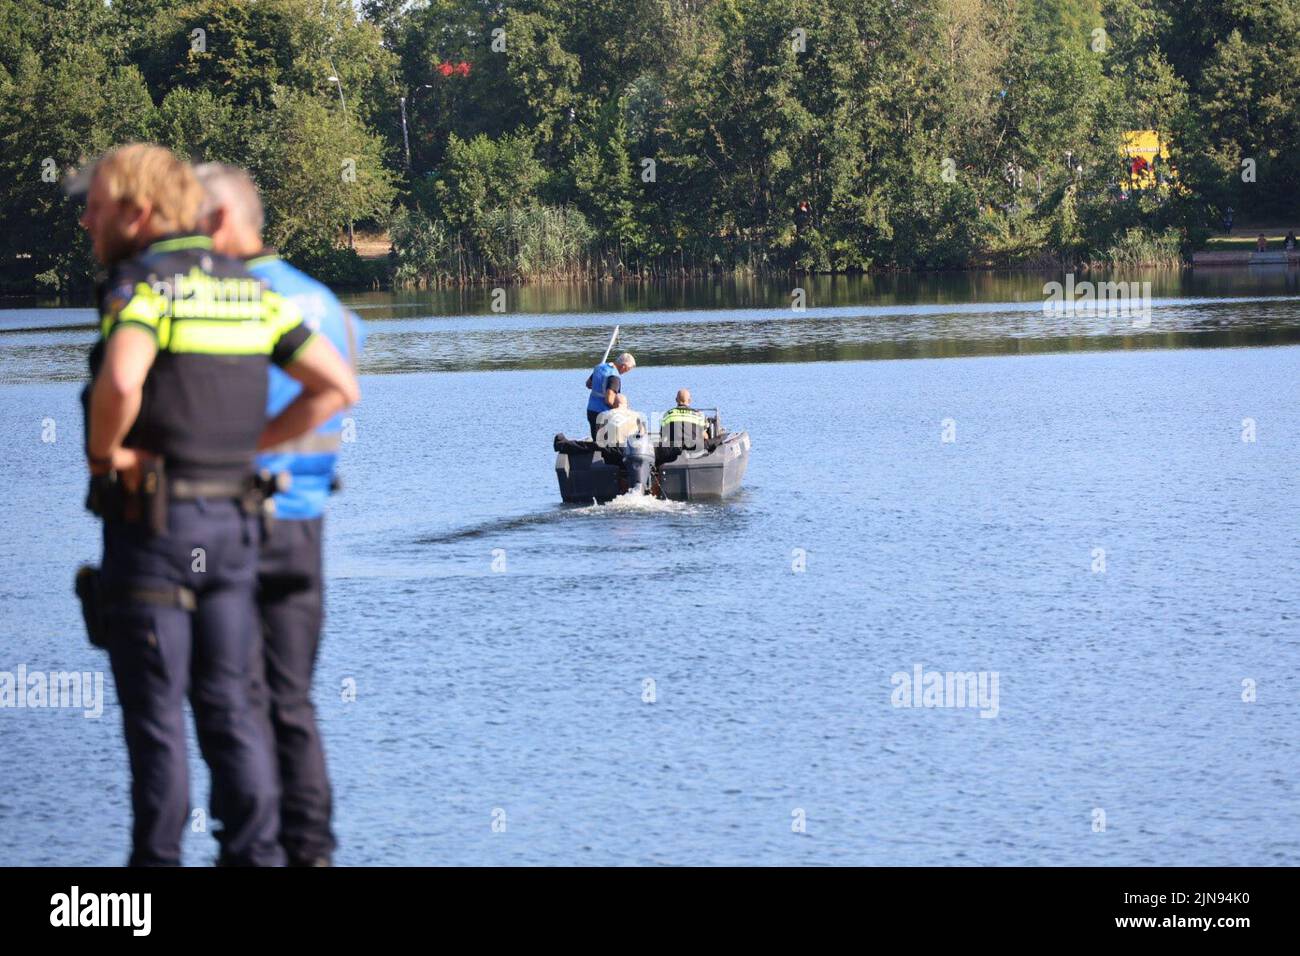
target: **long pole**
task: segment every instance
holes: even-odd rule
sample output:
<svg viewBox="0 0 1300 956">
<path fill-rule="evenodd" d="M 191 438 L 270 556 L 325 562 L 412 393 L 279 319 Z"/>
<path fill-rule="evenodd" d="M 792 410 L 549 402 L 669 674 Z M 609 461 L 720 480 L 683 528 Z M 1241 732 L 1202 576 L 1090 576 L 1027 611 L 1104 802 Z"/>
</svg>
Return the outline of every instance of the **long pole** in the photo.
<svg viewBox="0 0 1300 956">
<path fill-rule="evenodd" d="M 600 364 L 604 364 L 608 359 L 610 353 L 614 345 L 619 333 L 620 326 L 616 325 L 604 355 Z"/>
<path fill-rule="evenodd" d="M 405 162 L 406 168 L 409 174 L 411 164 L 407 117 L 406 106 L 406 96 L 400 97 L 402 126 L 405 152 Z"/>
</svg>

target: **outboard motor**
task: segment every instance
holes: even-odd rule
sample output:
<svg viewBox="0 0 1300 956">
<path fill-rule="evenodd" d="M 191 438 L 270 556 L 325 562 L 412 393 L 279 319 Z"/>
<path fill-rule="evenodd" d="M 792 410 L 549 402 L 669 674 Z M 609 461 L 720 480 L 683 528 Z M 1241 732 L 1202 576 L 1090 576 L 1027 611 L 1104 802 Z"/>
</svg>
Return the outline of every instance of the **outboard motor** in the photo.
<svg viewBox="0 0 1300 956">
<path fill-rule="evenodd" d="M 629 492 L 637 488 L 648 494 L 652 486 L 653 468 L 655 461 L 655 449 L 653 441 L 645 433 L 640 433 L 627 439 L 623 447 L 623 462 L 627 478 Z"/>
</svg>

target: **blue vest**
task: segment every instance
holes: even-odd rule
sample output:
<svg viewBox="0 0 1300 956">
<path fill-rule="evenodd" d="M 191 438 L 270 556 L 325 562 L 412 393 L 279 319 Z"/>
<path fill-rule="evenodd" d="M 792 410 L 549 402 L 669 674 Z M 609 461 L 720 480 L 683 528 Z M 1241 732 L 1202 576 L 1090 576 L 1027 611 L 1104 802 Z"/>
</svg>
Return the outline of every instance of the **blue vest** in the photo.
<svg viewBox="0 0 1300 956">
<path fill-rule="evenodd" d="M 591 374 L 591 392 L 587 408 L 589 411 L 600 412 L 608 410 L 610 406 L 605 401 L 606 382 L 609 377 L 619 375 L 617 368 L 611 363 L 604 363 L 595 367 Z"/>
<path fill-rule="evenodd" d="M 295 520 L 319 517 L 323 513 L 333 480 L 344 417 L 342 411 L 315 430 L 258 457 L 257 466 L 274 472 L 289 471 L 292 476 L 292 488 L 275 496 L 277 518 Z M 325 335 L 342 356 L 354 364 L 365 338 L 365 331 L 358 317 L 346 310 L 328 288 L 274 255 L 252 258 L 247 264 L 250 272 L 279 294 L 293 302 L 303 314 L 306 324 L 315 331 Z M 272 365 L 270 372 L 267 412 L 268 421 L 283 411 L 300 393 L 301 385 L 280 369 Z"/>
</svg>

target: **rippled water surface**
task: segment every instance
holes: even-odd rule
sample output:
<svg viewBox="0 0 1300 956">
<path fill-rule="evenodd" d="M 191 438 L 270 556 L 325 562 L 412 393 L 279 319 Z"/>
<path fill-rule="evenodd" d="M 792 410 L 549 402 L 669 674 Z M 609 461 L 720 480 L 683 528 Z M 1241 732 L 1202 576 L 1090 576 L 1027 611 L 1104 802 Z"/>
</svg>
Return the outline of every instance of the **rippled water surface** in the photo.
<svg viewBox="0 0 1300 956">
<path fill-rule="evenodd" d="M 488 291 L 349 298 L 372 325 L 360 406 L 328 527 L 328 624 L 316 691 L 335 784 L 340 863 L 1300 864 L 1300 806 L 1294 750 L 1300 711 L 1296 448 L 1300 433 L 1300 290 L 1284 271 L 1153 275 L 1150 316 L 1042 313 L 1042 276 L 808 282 L 806 311 L 793 312 L 788 287 L 761 283 L 507 289 L 507 312 L 492 313 Z M 75 564 L 96 557 L 96 526 L 82 508 L 78 390 L 94 318 L 89 311 L 29 304 L 0 312 L 0 424 L 13 440 L 4 464 L 6 533 L 0 540 L 0 671 L 107 670 L 105 659 L 85 643 L 70 587 Z M 583 379 L 617 321 L 640 364 L 625 383 L 636 408 L 663 410 L 681 385 L 754 441 L 743 493 L 722 505 L 626 500 L 607 507 L 560 507 L 549 439 L 585 428 Z M 111 677 L 101 720 L 67 709 L 0 709 L 0 863 L 119 864 L 127 854 L 129 780 Z M 995 718 L 972 708 L 895 707 L 895 675 L 923 670 L 998 673 Z M 210 835 L 187 834 L 187 863 L 209 862 Z M 196 807 L 206 802 L 206 773 L 192 745 Z"/>
</svg>

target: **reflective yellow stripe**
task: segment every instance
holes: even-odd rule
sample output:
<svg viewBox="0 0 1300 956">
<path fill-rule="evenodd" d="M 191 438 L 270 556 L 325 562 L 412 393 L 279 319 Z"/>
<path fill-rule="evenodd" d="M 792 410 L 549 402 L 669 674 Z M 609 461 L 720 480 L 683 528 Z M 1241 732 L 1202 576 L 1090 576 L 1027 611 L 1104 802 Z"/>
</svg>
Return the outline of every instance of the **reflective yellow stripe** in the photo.
<svg viewBox="0 0 1300 956">
<path fill-rule="evenodd" d="M 661 425 L 670 424 L 680 421 L 691 423 L 701 426 L 706 425 L 708 420 L 703 413 L 690 409 L 683 409 L 679 407 L 675 407 L 664 414 L 660 420 Z"/>
<path fill-rule="evenodd" d="M 274 330 L 273 342 L 278 342 L 281 337 L 302 322 L 302 315 L 299 309 L 290 300 L 268 289 L 263 293 L 262 300 L 267 320 Z"/>
<path fill-rule="evenodd" d="M 154 243 L 149 247 L 148 252 L 152 253 L 173 251 L 192 248 L 205 249 L 213 249 L 211 237 L 198 235 L 179 237 Z"/>
<path fill-rule="evenodd" d="M 249 277 L 217 278 L 194 266 L 189 272 L 159 283 L 156 288 L 144 282 L 137 283 L 131 299 L 117 313 L 105 315 L 101 321 L 101 334 L 106 338 L 118 323 L 140 324 L 154 332 L 160 349 L 178 353 L 226 355 L 269 355 L 283 336 L 302 323 L 301 313 L 292 302 L 268 290 L 259 280 Z M 191 238 L 174 240 L 182 248 L 192 244 Z"/>
<path fill-rule="evenodd" d="M 270 354 L 277 338 L 270 324 L 260 319 L 254 319 L 243 322 L 193 318 L 172 323 L 167 349 L 174 353 L 198 353 L 232 355 Z"/>
<path fill-rule="evenodd" d="M 167 303 L 165 297 L 157 293 L 146 283 L 141 282 L 136 285 L 132 297 L 117 313 L 104 316 L 101 321 L 101 334 L 107 338 L 116 322 L 131 322 L 146 326 L 157 333 L 159 323 L 166 311 Z"/>
<path fill-rule="evenodd" d="M 242 320 L 259 318 L 264 314 L 263 287 L 257 280 L 250 278 L 216 278 L 207 275 L 197 268 L 192 268 L 188 275 L 175 277 L 171 315 L 176 318 L 204 318 Z"/>
</svg>

